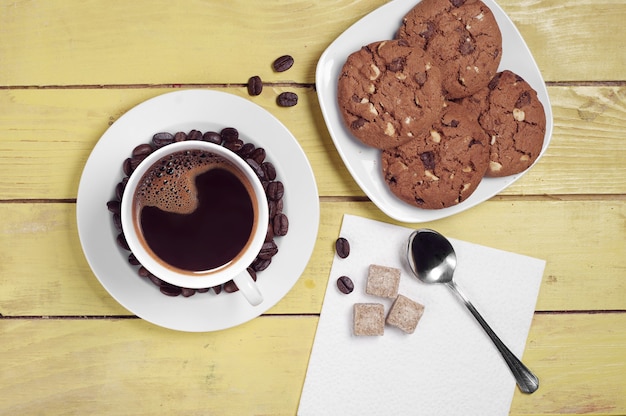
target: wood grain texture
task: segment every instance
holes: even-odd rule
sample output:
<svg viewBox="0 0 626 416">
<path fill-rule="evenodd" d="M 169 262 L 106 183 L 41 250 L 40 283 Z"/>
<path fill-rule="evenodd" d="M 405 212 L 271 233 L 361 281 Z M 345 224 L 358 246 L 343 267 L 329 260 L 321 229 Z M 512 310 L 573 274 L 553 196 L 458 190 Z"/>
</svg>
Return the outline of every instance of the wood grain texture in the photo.
<svg viewBox="0 0 626 416">
<path fill-rule="evenodd" d="M 110 124 L 135 105 L 173 89 L 132 88 L 128 89 L 52 89 L 0 90 L 0 164 L 12 166 L 12 175 L 0 177 L 0 199 L 75 199 L 82 170 L 94 146 Z M 565 86 L 549 88 L 554 115 L 554 134 L 548 151 L 535 167 L 503 193 L 509 195 L 576 194 L 626 194 L 626 177 L 623 173 L 623 164 L 626 159 L 626 141 L 622 139 L 626 130 L 626 87 Z M 217 88 L 250 99 L 277 117 L 295 136 L 312 164 L 320 196 L 360 196 L 364 195 L 345 167 L 326 128 L 315 91 L 311 88 L 274 87 L 265 89 L 260 97 L 249 97 L 243 87 Z M 279 108 L 275 102 L 277 94 L 286 90 L 298 92 L 300 99 L 298 105 L 291 108 Z M 118 167 L 127 155 L 120 155 L 120 161 L 111 161 L 112 172 L 118 173 Z"/>
<path fill-rule="evenodd" d="M 318 317 L 273 316 L 259 318 L 239 327 L 216 333 L 193 334 L 164 330 L 140 320 L 0 320 L 2 371 L 0 375 L 0 408 L 5 414 L 36 415 L 45 410 L 46 415 L 115 414 L 159 415 L 170 414 L 295 415 L 297 408 Z M 623 415 L 626 405 L 623 388 L 626 369 L 626 315 L 596 314 L 556 315 L 535 315 L 523 358 L 541 379 L 541 388 L 531 396 L 515 392 L 510 415 L 562 414 Z"/>
<path fill-rule="evenodd" d="M 269 81 L 291 81 L 313 83 L 317 59 L 332 41 L 358 19 L 387 2 L 383 0 L 265 1 L 250 7 L 247 1 L 189 1 L 181 8 L 179 3 L 163 0 L 150 2 L 148 6 L 142 2 L 57 0 L 43 2 L 3 0 L 0 4 L 0 25 L 4 41 L 0 45 L 0 85 L 81 85 L 203 83 L 244 83 L 253 74 Z M 623 69 L 626 65 L 626 55 L 620 33 L 626 13 L 626 4 L 621 0 L 523 0 L 503 0 L 498 3 L 510 16 L 524 37 L 547 81 L 623 80 Z M 293 55 L 297 64 L 287 73 L 277 74 L 271 70 L 272 60 L 286 53 Z"/>
<path fill-rule="evenodd" d="M 593 200 L 571 201 L 548 200 L 530 201 L 493 200 L 457 216 L 419 226 L 434 228 L 451 237 L 547 260 L 547 264 L 536 310 L 626 310 L 626 259 L 622 254 L 626 252 L 626 240 L 622 237 L 626 224 L 626 203 L 622 201 Z M 0 204 L 0 288 L 0 313 L 4 315 L 79 315 L 121 315 L 129 313 L 114 301 L 100 285 L 85 261 L 77 235 L 74 204 L 38 203 Z M 338 235 L 343 214 L 347 213 L 393 223 L 370 202 L 337 202 L 322 202 L 319 234 L 311 260 L 292 290 L 269 313 L 307 314 L 320 312 L 334 254 L 334 242 Z"/>
</svg>

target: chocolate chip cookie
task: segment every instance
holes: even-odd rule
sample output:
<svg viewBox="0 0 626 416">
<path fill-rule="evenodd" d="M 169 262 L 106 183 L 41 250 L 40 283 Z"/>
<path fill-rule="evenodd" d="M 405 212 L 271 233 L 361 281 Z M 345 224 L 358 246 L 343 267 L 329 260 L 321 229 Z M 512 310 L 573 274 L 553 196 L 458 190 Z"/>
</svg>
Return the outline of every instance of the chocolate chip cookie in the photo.
<svg viewBox="0 0 626 416">
<path fill-rule="evenodd" d="M 494 77 L 488 85 L 486 97 L 486 108 L 479 117 L 480 124 L 490 137 L 491 148 L 490 153 L 490 161 L 486 176 L 499 177 L 520 173 L 530 167 L 538 157 L 542 149 L 546 128 L 546 115 L 542 104 L 538 99 L 536 91 L 521 77 L 510 71 L 505 70 Z"/>
<path fill-rule="evenodd" d="M 423 133 L 439 116 L 443 108 L 444 99 L 441 88 L 440 70 L 432 64 L 432 59 L 420 49 L 413 48 L 405 40 L 391 40 L 371 43 L 350 55 L 343 67 L 338 82 L 338 103 L 345 125 L 355 137 L 367 145 L 381 149 L 386 149 L 398 146 Z"/>
<path fill-rule="evenodd" d="M 471 95 L 486 85 L 497 72 L 502 53 L 502 38 L 500 30 L 491 10 L 481 0 L 423 0 L 404 16 L 396 38 L 407 40 L 412 45 L 425 51 L 432 56 L 442 73 L 443 87 L 447 99 L 456 99 Z"/>
<path fill-rule="evenodd" d="M 461 105 L 449 102 L 440 118 L 427 132 L 396 148 L 383 151 L 381 164 L 384 178 L 391 191 L 402 200 L 417 207 L 428 209 L 439 209 L 455 205 L 467 199 L 475 190 L 483 177 L 489 162 L 489 137 L 475 119 L 471 118 Z"/>
</svg>

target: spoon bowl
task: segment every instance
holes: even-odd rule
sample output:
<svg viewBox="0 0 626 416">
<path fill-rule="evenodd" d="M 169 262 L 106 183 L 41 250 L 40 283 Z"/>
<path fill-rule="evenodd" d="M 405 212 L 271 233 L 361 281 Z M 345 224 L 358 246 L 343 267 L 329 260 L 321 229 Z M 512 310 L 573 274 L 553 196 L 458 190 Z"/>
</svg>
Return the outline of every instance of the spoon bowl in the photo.
<svg viewBox="0 0 626 416">
<path fill-rule="evenodd" d="M 521 391 L 528 394 L 532 393 L 538 389 L 539 383 L 538 379 L 509 349 L 494 332 L 469 300 L 458 287 L 452 278 L 457 265 L 457 258 L 453 247 L 449 240 L 436 231 L 428 229 L 420 229 L 415 231 L 410 235 L 407 250 L 407 259 L 411 269 L 417 278 L 424 283 L 438 283 L 447 285 L 465 305 L 489 336 L 503 357 L 512 372 Z"/>
</svg>

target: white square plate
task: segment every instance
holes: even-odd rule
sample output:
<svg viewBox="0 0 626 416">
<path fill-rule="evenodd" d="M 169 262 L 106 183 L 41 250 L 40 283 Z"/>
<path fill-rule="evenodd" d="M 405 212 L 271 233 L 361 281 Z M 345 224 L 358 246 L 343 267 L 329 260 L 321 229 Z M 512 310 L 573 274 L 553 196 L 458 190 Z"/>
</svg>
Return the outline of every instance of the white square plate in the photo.
<svg viewBox="0 0 626 416">
<path fill-rule="evenodd" d="M 348 56 L 371 42 L 389 39 L 393 39 L 405 14 L 420 2 L 415 0 L 395 0 L 375 10 L 351 26 L 332 43 L 322 55 L 318 63 L 316 73 L 316 86 L 321 109 L 330 134 L 339 153 L 352 176 L 365 193 L 377 207 L 390 217 L 402 222 L 419 223 L 441 219 L 468 209 L 496 195 L 520 178 L 527 170 L 519 174 L 500 178 L 484 178 L 473 194 L 466 200 L 454 206 L 437 210 L 428 210 L 415 207 L 404 202 L 391 193 L 384 180 L 380 166 L 380 151 L 363 144 L 353 137 L 344 124 L 337 104 L 337 81 L 341 70 Z M 531 53 L 518 30 L 502 9 L 492 0 L 482 0 L 493 12 L 502 34 L 503 50 L 499 71 L 508 69 L 525 79 L 537 92 L 539 100 L 543 103 L 546 116 L 546 130 L 542 150 L 537 160 L 543 155 L 550 142 L 553 126 L 553 117 L 545 83 Z"/>
</svg>

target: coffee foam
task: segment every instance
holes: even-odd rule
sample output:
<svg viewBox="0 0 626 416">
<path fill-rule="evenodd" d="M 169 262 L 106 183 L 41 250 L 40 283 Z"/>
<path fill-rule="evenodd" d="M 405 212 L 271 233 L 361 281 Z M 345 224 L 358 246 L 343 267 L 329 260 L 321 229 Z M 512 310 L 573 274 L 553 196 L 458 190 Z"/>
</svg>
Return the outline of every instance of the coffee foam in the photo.
<svg viewBox="0 0 626 416">
<path fill-rule="evenodd" d="M 140 209 L 145 206 L 153 206 L 167 212 L 182 214 L 191 214 L 198 208 L 198 194 L 195 182 L 196 177 L 209 170 L 216 167 L 225 168 L 236 174 L 236 170 L 229 161 L 222 157 L 204 150 L 184 150 L 166 156 L 160 159 L 149 168 L 141 179 L 135 195 L 135 205 Z"/>
</svg>

